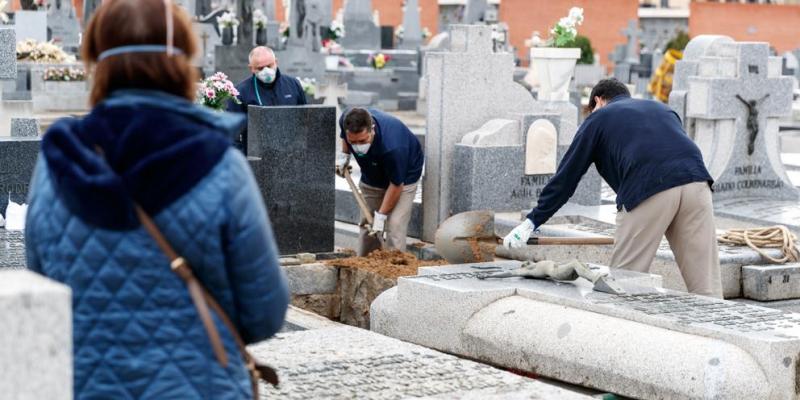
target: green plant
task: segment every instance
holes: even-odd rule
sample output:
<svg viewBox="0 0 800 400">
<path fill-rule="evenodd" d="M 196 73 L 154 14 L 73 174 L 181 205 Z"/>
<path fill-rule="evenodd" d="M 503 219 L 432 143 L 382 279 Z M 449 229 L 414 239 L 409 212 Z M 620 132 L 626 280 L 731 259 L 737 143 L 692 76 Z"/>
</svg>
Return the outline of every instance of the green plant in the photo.
<svg viewBox="0 0 800 400">
<path fill-rule="evenodd" d="M 683 31 L 679 31 L 674 38 L 670 40 L 667 44 L 666 49 L 673 49 L 683 51 L 689 42 L 690 41 L 690 37 L 687 33 Z"/>
<path fill-rule="evenodd" d="M 578 35 L 564 47 L 575 48 L 581 48 L 581 56 L 577 63 L 578 64 L 588 64 L 590 65 L 594 63 L 594 51 L 591 45 L 591 40 L 587 37 L 582 35 Z"/>
</svg>

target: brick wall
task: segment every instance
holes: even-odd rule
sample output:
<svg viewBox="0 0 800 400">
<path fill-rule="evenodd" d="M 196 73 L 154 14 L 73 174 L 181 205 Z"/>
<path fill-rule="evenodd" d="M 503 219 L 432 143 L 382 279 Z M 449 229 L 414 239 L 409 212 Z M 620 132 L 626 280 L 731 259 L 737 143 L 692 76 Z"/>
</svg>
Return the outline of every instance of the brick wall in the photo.
<svg viewBox="0 0 800 400">
<path fill-rule="evenodd" d="M 779 52 L 789 51 L 800 47 L 800 5 L 773 5 L 751 4 L 721 3 L 699 3 L 693 2 L 690 7 L 689 32 L 692 37 L 703 34 L 714 34 L 727 35 L 738 41 L 762 41 L 769 42 Z"/>
</svg>

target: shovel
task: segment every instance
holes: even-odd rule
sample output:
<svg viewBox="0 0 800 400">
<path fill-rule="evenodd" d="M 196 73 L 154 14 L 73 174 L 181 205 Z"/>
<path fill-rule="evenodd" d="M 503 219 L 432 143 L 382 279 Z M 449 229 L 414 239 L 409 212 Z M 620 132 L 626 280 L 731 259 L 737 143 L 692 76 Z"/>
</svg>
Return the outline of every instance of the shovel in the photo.
<svg viewBox="0 0 800 400">
<path fill-rule="evenodd" d="M 494 229 L 494 211 L 482 211 L 462 212 L 449 218 L 442 223 L 435 234 L 435 246 L 439 254 L 452 264 L 458 264 L 494 261 L 496 247 L 502 244 L 503 239 L 497 236 Z M 526 244 L 531 245 L 609 245 L 614 244 L 614 239 L 607 237 L 532 237 Z"/>
<path fill-rule="evenodd" d="M 361 212 L 365 217 L 366 223 L 363 227 L 368 231 L 370 236 L 376 236 L 383 247 L 383 237 L 375 232 L 372 227 L 374 222 L 373 217 L 373 213 L 369 208 L 362 194 L 354 182 L 351 175 L 352 167 L 350 164 L 351 157 L 348 153 L 345 163 L 341 166 L 336 165 L 336 174 L 345 178 L 353 194 L 357 204 Z"/>
</svg>

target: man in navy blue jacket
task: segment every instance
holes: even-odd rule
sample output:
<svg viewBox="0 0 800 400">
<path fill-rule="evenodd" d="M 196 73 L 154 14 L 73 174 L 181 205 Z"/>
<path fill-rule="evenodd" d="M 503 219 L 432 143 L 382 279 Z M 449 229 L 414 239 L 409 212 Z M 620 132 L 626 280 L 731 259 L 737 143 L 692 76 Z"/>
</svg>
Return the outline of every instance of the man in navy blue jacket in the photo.
<svg viewBox="0 0 800 400">
<path fill-rule="evenodd" d="M 346 154 L 354 154 L 361 169 L 361 180 L 359 187 L 364 196 L 368 206 L 374 213 L 373 230 L 386 237 L 384 248 L 404 251 L 406 247 L 406 235 L 419 180 L 421 176 L 424 160 L 421 144 L 408 127 L 395 117 L 374 109 L 353 108 L 344 114 L 340 120 L 342 143 L 342 151 Z M 360 245 L 357 253 L 363 257 L 376 249 L 380 248 L 380 242 L 362 227 L 360 235 Z M 362 226 L 366 221 L 366 216 L 362 216 Z"/>
<path fill-rule="evenodd" d="M 692 293 L 720 297 L 722 293 L 711 191 L 713 181 L 704 164 L 700 150 L 683 130 L 679 117 L 666 105 L 653 101 L 632 99 L 626 86 L 615 79 L 599 81 L 592 91 L 589 106 L 593 111 L 581 126 L 555 174 L 542 191 L 537 204 L 524 222 L 513 230 L 504 240 L 505 247 L 518 248 L 524 246 L 532 233 L 558 211 L 573 194 L 581 178 L 592 163 L 617 194 L 617 226 L 611 267 L 647 272 L 662 239 L 666 235 L 688 289 Z"/>
<path fill-rule="evenodd" d="M 259 46 L 251 51 L 249 57 L 249 67 L 253 75 L 239 83 L 236 87 L 240 94 L 238 98 L 242 104 L 237 104 L 231 100 L 228 104 L 227 111 L 247 114 L 248 105 L 265 106 L 291 106 L 307 104 L 305 93 L 298 79 L 281 73 L 278 67 L 278 62 L 273 51 L 269 47 Z M 247 142 L 247 126 L 240 136 L 237 145 L 241 150 L 246 152 Z"/>
</svg>

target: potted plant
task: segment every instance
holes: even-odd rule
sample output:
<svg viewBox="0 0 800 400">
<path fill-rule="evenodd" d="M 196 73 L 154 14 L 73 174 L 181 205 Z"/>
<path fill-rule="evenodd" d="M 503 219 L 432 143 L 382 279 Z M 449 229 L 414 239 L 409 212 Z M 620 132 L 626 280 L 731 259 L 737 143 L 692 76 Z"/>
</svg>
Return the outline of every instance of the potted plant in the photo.
<svg viewBox="0 0 800 400">
<path fill-rule="evenodd" d="M 218 25 L 222 27 L 222 45 L 233 45 L 233 39 L 234 29 L 239 26 L 239 21 L 234 13 L 226 12 L 217 18 Z"/>
<path fill-rule="evenodd" d="M 240 94 L 233 84 L 224 73 L 218 72 L 217 73 L 202 81 L 199 86 L 197 94 L 197 102 L 205 106 L 213 109 L 217 111 L 223 111 L 226 107 L 229 100 L 241 105 L 241 101 L 236 97 Z"/>
<path fill-rule="evenodd" d="M 572 47 L 577 33 L 577 26 L 582 24 L 584 17 L 582 8 L 574 7 L 569 10 L 568 16 L 561 19 L 550 31 L 551 36 L 544 47 L 531 47 L 531 60 L 538 75 L 540 88 L 538 94 L 538 99 L 544 101 L 569 101 L 569 95 L 568 91 L 570 81 L 574 73 L 576 62 L 581 56 L 581 49 Z"/>
<path fill-rule="evenodd" d="M 260 9 L 256 9 L 253 14 L 253 22 L 256 29 L 256 44 L 260 46 L 266 45 L 267 41 L 267 35 L 266 28 L 268 19 L 264 13 Z"/>
</svg>

